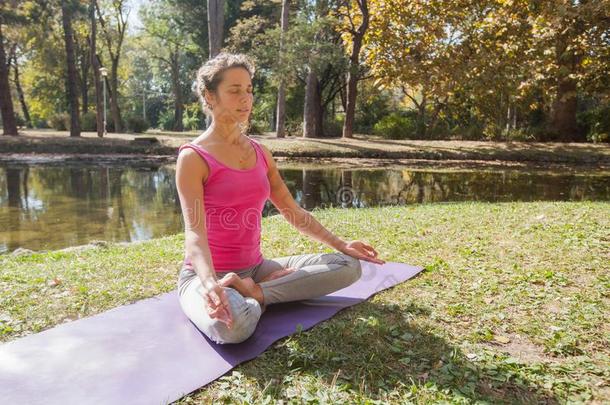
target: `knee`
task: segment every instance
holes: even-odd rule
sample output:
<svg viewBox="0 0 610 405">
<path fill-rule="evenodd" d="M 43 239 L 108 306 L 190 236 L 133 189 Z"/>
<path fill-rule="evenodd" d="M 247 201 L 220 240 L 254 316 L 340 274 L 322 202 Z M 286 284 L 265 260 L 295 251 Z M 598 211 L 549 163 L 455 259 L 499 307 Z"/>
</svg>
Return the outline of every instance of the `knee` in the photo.
<svg viewBox="0 0 610 405">
<path fill-rule="evenodd" d="M 217 343 L 221 344 L 230 343 L 240 343 L 244 341 L 254 333 L 262 312 L 260 305 L 255 299 L 249 297 L 245 298 L 233 288 L 227 287 L 225 293 L 229 301 L 233 320 L 232 328 L 228 328 L 225 323 L 216 319 L 212 319 L 207 335 Z"/>
<path fill-rule="evenodd" d="M 344 264 L 342 268 L 342 271 L 346 278 L 347 286 L 352 284 L 361 278 L 362 272 L 362 268 L 360 260 L 351 256 L 342 253 L 342 260 Z"/>
</svg>

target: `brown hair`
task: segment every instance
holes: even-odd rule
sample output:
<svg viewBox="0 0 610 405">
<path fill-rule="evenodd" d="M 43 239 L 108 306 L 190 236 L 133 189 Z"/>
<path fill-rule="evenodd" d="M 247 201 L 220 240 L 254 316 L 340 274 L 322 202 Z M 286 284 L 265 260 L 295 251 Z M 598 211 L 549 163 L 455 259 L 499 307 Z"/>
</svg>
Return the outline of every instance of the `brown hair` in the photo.
<svg viewBox="0 0 610 405">
<path fill-rule="evenodd" d="M 201 102 L 203 113 L 210 117 L 212 109 L 206 100 L 204 94 L 206 89 L 210 92 L 215 93 L 223 77 L 223 72 L 230 68 L 239 67 L 245 68 L 249 73 L 251 79 L 254 75 L 255 71 L 255 67 L 253 62 L 247 55 L 222 52 L 205 62 L 198 70 L 196 80 L 196 88 L 197 94 Z"/>
</svg>

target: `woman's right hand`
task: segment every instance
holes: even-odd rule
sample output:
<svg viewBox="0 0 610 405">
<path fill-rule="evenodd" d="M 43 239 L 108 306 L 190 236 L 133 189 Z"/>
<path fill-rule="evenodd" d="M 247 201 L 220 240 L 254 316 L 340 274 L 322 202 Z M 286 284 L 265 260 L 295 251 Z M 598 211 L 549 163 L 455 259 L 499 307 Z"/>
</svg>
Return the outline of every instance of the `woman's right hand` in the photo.
<svg viewBox="0 0 610 405">
<path fill-rule="evenodd" d="M 203 281 L 202 283 L 204 295 L 204 303 L 210 317 L 214 319 L 218 319 L 226 324 L 228 328 L 232 328 L 233 321 L 229 301 L 225 293 L 224 289 L 214 278 L 210 277 Z"/>
</svg>

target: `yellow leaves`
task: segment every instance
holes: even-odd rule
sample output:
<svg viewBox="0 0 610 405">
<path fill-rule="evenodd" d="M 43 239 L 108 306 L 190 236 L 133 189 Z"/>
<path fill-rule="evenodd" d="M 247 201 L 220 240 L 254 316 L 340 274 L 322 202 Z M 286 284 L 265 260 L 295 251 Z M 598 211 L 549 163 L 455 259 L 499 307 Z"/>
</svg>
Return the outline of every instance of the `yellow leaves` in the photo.
<svg viewBox="0 0 610 405">
<path fill-rule="evenodd" d="M 374 84 L 375 87 L 381 90 L 388 88 L 384 78 L 382 77 L 380 77 L 375 79 Z"/>
</svg>

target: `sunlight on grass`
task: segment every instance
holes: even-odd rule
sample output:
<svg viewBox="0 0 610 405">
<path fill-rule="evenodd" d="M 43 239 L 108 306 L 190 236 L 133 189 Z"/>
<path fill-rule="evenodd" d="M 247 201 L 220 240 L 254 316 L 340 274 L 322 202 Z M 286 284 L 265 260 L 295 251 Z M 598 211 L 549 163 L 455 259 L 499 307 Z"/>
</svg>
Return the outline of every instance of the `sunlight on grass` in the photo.
<svg viewBox="0 0 610 405">
<path fill-rule="evenodd" d="M 426 267 L 420 276 L 382 292 L 311 329 L 280 340 L 255 360 L 242 364 L 223 377 L 183 399 L 178 403 L 223 402 L 352 402 L 363 403 L 447 401 L 464 404 L 479 400 L 494 403 L 511 402 L 602 401 L 609 397 L 608 302 L 610 282 L 610 203 L 599 202 L 565 203 L 535 203 L 457 203 L 347 210 L 343 209 L 313 210 L 313 214 L 328 228 L 345 239 L 363 239 L 376 247 L 383 259 Z M 182 234 L 125 246 L 116 244 L 80 251 L 60 251 L 0 257 L 0 339 L 5 342 L 64 322 L 95 314 L 120 305 L 174 290 L 183 251 Z M 280 217 L 263 218 L 263 251 L 266 257 L 332 250 L 297 233 Z"/>
</svg>

